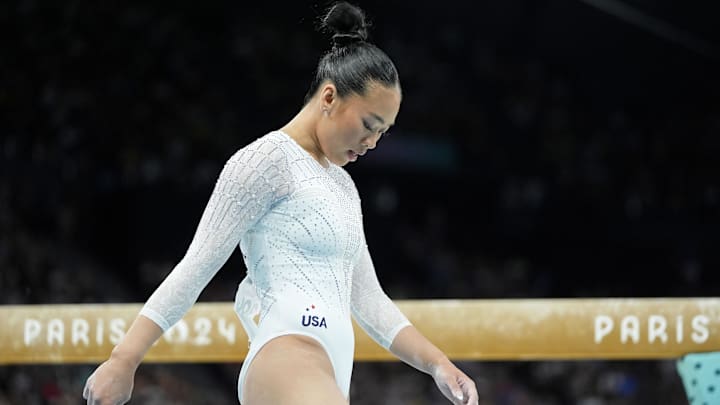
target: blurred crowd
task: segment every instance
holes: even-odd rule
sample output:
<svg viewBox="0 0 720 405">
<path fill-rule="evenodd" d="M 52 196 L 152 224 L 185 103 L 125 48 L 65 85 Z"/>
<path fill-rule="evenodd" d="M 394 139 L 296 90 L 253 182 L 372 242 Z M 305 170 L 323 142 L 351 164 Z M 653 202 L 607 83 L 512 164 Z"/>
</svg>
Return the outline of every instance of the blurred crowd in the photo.
<svg viewBox="0 0 720 405">
<path fill-rule="evenodd" d="M 619 27 L 602 32 L 609 23 L 571 5 L 564 9 L 554 2 L 509 1 L 501 5 L 460 5 L 437 10 L 419 1 L 409 22 L 391 16 L 410 12 L 397 5 L 366 2 L 374 21 L 373 38 L 397 63 L 405 95 L 397 125 L 370 155 L 349 167 L 363 198 L 367 237 L 381 282 L 391 298 L 521 298 L 687 296 L 715 296 L 720 260 L 720 179 L 716 158 L 720 153 L 720 94 L 716 77 L 717 63 Z M 327 47 L 327 39 L 312 30 L 318 7 L 292 3 L 282 12 L 260 5 L 175 3 L 170 7 L 151 4 L 45 3 L 23 0 L 0 4 L 0 24 L 15 34 L 2 38 L 0 108 L 0 304 L 143 302 L 185 252 L 222 164 L 237 149 L 288 120 L 300 106 L 318 57 Z M 460 362 L 478 384 L 483 404 L 602 405 L 687 403 L 672 361 Z M 239 364 L 146 365 L 140 367 L 132 404 L 233 404 Z M 0 367 L 0 404 L 78 404 L 83 383 L 95 365 Z M 431 379 L 401 363 L 357 362 L 350 396 L 353 404 L 445 404 Z M 237 251 L 203 293 L 200 301 L 230 301 L 245 269 Z M 587 19 L 582 26 L 562 24 L 563 19 Z M 601 39 L 616 41 L 612 50 Z"/>
</svg>

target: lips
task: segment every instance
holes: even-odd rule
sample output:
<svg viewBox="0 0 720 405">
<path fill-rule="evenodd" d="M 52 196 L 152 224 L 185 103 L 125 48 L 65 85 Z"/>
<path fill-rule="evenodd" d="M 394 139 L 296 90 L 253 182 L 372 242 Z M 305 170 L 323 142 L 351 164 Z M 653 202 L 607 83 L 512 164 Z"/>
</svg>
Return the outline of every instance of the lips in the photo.
<svg viewBox="0 0 720 405">
<path fill-rule="evenodd" d="M 367 150 L 360 152 L 358 152 L 354 150 L 348 150 L 347 154 L 350 161 L 356 161 L 358 157 L 360 157 L 366 154 Z"/>
</svg>

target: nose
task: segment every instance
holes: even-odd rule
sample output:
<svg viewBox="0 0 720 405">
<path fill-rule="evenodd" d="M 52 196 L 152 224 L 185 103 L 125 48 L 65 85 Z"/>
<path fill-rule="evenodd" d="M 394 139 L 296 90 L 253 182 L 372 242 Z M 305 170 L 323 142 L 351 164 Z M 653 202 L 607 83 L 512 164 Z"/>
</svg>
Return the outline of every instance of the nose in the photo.
<svg viewBox="0 0 720 405">
<path fill-rule="evenodd" d="M 362 144 L 366 146 L 370 150 L 374 149 L 377 145 L 377 143 L 381 137 L 382 136 L 382 132 L 377 132 L 372 135 L 367 137 Z"/>
</svg>

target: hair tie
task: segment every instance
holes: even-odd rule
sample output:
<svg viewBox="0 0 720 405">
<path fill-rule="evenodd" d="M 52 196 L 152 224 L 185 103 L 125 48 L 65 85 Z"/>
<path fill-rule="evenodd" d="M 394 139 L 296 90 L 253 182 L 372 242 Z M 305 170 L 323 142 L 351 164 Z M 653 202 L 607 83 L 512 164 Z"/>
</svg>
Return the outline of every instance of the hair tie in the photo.
<svg viewBox="0 0 720 405">
<path fill-rule="evenodd" d="M 332 36 L 333 46 L 336 48 L 340 47 L 344 47 L 350 44 L 357 42 L 364 41 L 361 35 L 357 33 L 344 33 L 342 34 L 335 34 Z"/>
</svg>

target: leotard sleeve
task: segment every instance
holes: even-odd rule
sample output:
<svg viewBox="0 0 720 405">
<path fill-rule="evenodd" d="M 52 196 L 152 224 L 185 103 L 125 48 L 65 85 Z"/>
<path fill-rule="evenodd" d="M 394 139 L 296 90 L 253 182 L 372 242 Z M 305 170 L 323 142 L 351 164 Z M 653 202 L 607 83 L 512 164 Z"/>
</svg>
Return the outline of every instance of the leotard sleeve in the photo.
<svg viewBox="0 0 720 405">
<path fill-rule="evenodd" d="M 279 147 L 266 137 L 258 139 L 235 153 L 225 164 L 218 178 L 187 252 L 174 268 L 147 300 L 140 313 L 154 321 L 165 331 L 181 319 L 198 298 L 202 291 L 227 260 L 245 233 L 249 229 L 279 200 L 289 193 L 289 182 L 285 180 L 287 171 L 285 157 Z"/>
<path fill-rule="evenodd" d="M 365 245 L 353 273 L 351 300 L 351 311 L 357 323 L 365 330 L 368 335 L 385 349 L 389 348 L 398 332 L 403 328 L 411 324 L 405 316 L 383 290 L 379 283 L 371 257 L 367 247 Z"/>
</svg>

